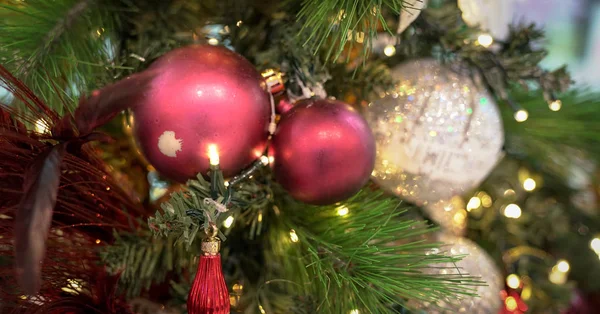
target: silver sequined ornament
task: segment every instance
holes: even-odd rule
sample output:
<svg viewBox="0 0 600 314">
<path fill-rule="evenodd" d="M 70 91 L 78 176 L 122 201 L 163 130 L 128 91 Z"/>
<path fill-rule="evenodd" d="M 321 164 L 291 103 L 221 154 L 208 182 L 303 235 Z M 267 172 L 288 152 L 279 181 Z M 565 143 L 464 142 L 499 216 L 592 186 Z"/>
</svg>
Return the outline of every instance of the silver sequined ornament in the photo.
<svg viewBox="0 0 600 314">
<path fill-rule="evenodd" d="M 423 59 L 402 64 L 392 70 L 392 74 L 399 82 L 395 90 L 389 92 L 382 98 L 371 103 L 366 109 L 365 116 L 376 138 L 377 152 L 375 168 L 372 177 L 381 187 L 419 205 L 423 205 L 443 199 L 448 199 L 476 187 L 490 172 L 501 156 L 501 150 L 504 139 L 501 118 L 494 100 L 484 88 L 480 88 L 468 75 L 459 73 L 430 59 Z"/>
<path fill-rule="evenodd" d="M 482 249 L 476 244 L 470 240 L 445 233 L 437 233 L 435 237 L 436 241 L 440 242 L 444 245 L 439 249 L 433 249 L 431 253 L 436 254 L 444 252 L 446 255 L 455 257 L 460 256 L 465 256 L 462 260 L 456 263 L 448 263 L 434 264 L 424 272 L 431 274 L 441 274 L 445 275 L 452 274 L 478 277 L 478 281 L 485 282 L 485 285 L 480 284 L 475 286 L 471 286 L 472 292 L 479 297 L 461 296 L 452 295 L 445 299 L 440 299 L 434 303 L 423 303 L 411 302 L 410 305 L 419 310 L 415 313 L 440 314 L 454 314 L 458 313 L 481 314 L 498 314 L 501 304 L 501 291 L 503 288 L 503 278 L 491 257 Z"/>
</svg>

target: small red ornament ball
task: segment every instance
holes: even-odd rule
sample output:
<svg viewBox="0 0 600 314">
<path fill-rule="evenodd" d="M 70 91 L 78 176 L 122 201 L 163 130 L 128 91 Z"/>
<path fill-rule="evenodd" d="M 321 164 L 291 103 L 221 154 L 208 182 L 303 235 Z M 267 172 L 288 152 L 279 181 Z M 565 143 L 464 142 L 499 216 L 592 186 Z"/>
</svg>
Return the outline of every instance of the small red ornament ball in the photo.
<svg viewBox="0 0 600 314">
<path fill-rule="evenodd" d="M 251 63 L 238 54 L 222 47 L 203 45 L 179 48 L 167 53 L 151 65 L 149 69 L 158 73 L 151 83 L 150 88 L 137 98 L 132 108 L 135 121 L 134 134 L 145 157 L 161 174 L 175 181 L 184 182 L 200 173 L 206 173 L 209 168 L 209 147 L 216 149 L 220 158 L 220 167 L 226 177 L 235 175 L 263 153 L 268 136 L 268 128 L 270 113 L 270 101 L 264 80 Z"/>
<path fill-rule="evenodd" d="M 363 117 L 351 106 L 340 101 L 308 99 L 299 102 L 282 116 L 272 143 L 273 167 L 276 180 L 296 199 L 309 204 L 322 205 L 334 203 L 346 199 L 360 190 L 368 181 L 374 166 L 375 154 L 375 145 L 372 133 Z"/>
</svg>

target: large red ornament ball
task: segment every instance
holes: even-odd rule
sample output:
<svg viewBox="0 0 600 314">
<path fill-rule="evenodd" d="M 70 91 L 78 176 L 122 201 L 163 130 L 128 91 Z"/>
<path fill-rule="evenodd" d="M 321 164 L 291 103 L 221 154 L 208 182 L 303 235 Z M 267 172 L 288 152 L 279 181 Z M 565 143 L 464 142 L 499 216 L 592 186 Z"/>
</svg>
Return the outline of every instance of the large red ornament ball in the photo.
<svg viewBox="0 0 600 314">
<path fill-rule="evenodd" d="M 149 69 L 158 73 L 151 83 L 151 87 L 141 95 L 132 106 L 135 121 L 134 132 L 143 153 L 150 163 L 162 174 L 171 179 L 182 182 L 194 177 L 199 173 L 206 173 L 209 168 L 209 147 L 216 148 L 220 158 L 220 167 L 226 177 L 235 175 L 263 153 L 268 136 L 268 128 L 270 113 L 270 99 L 263 79 L 250 62 L 238 54 L 222 47 L 203 45 L 178 48 L 166 54 L 153 63 Z"/>
<path fill-rule="evenodd" d="M 330 204 L 346 199 L 360 190 L 368 181 L 374 166 L 375 154 L 375 145 L 372 133 L 366 122 L 354 108 L 340 101 L 307 99 L 299 102 L 290 110 L 283 115 L 272 142 L 272 152 L 274 159 L 273 167 L 276 180 L 296 199 L 306 203 L 319 205 Z"/>
</svg>

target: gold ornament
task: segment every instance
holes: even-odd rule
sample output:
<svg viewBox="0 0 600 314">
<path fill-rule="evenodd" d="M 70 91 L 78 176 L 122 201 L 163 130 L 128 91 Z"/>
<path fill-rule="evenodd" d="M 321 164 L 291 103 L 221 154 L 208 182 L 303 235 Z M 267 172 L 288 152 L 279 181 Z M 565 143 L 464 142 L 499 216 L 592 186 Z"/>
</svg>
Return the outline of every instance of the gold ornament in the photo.
<svg viewBox="0 0 600 314">
<path fill-rule="evenodd" d="M 451 198 L 475 187 L 486 177 L 499 160 L 504 139 L 501 119 L 494 100 L 485 89 L 478 87 L 471 77 L 465 74 L 458 73 L 434 60 L 424 59 L 402 64 L 392 70 L 392 74 L 399 82 L 396 88 L 366 107 L 365 116 L 375 136 L 377 148 L 376 162 L 372 177 L 381 187 L 419 205 Z"/>
</svg>

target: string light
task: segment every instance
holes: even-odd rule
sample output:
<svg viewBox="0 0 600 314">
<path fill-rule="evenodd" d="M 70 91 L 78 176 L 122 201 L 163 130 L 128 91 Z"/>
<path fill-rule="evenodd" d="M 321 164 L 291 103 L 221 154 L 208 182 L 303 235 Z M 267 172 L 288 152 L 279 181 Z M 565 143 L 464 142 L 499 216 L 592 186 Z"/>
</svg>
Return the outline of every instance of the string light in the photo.
<svg viewBox="0 0 600 314">
<path fill-rule="evenodd" d="M 243 23 L 243 21 L 242 20 L 238 20 L 236 24 L 237 27 L 240 27 Z"/>
<path fill-rule="evenodd" d="M 505 301 L 506 309 L 510 311 L 514 311 L 519 307 L 515 298 L 511 296 L 508 296 Z"/>
<path fill-rule="evenodd" d="M 263 156 L 260 157 L 260 161 L 264 166 L 268 165 L 270 161 L 269 157 L 263 155 Z"/>
<path fill-rule="evenodd" d="M 514 190 L 512 189 L 507 189 L 506 191 L 505 189 L 504 196 L 505 197 L 514 196 L 516 194 Z"/>
<path fill-rule="evenodd" d="M 492 36 L 490 34 L 486 33 L 483 33 L 478 36 L 477 41 L 478 44 L 486 48 L 490 47 L 493 44 L 494 40 Z"/>
<path fill-rule="evenodd" d="M 340 216 L 344 216 L 348 215 L 349 211 L 349 208 L 346 206 L 341 206 L 337 208 L 337 214 Z"/>
<path fill-rule="evenodd" d="M 383 51 L 386 56 L 390 57 L 396 54 L 396 48 L 392 45 L 387 45 L 384 49 Z"/>
<path fill-rule="evenodd" d="M 227 217 L 223 223 L 223 226 L 226 228 L 230 228 L 232 225 L 234 221 L 234 217 L 232 216 L 228 216 L 230 217 Z"/>
<path fill-rule="evenodd" d="M 522 109 L 521 109 L 517 111 L 516 111 L 514 115 L 515 120 L 518 122 L 523 122 L 527 120 L 528 118 L 528 113 L 526 110 Z"/>
<path fill-rule="evenodd" d="M 214 38 L 209 38 L 207 42 L 209 42 L 207 43 L 214 46 L 219 44 L 219 43 L 218 39 Z"/>
<path fill-rule="evenodd" d="M 294 229 L 291 229 L 290 232 L 290 240 L 295 243 L 299 241 L 299 238 Z"/>
<path fill-rule="evenodd" d="M 555 112 L 558 111 L 562 108 L 562 104 L 561 100 L 555 100 L 551 102 L 550 101 L 549 106 L 550 110 L 555 111 Z"/>
<path fill-rule="evenodd" d="M 598 254 L 600 255 L 600 238 L 596 237 L 590 243 L 591 248 Z"/>
<path fill-rule="evenodd" d="M 358 309 L 354 309 L 350 311 L 349 314 L 360 314 L 360 311 Z"/>
<path fill-rule="evenodd" d="M 215 144 L 212 144 L 208 145 L 208 153 L 211 167 L 212 166 L 218 166 L 220 162 L 220 160 L 217 147 Z"/>
<path fill-rule="evenodd" d="M 559 260 L 556 266 L 557 266 L 558 271 L 565 273 L 569 272 L 570 268 L 570 267 L 569 263 L 565 260 Z"/>
<path fill-rule="evenodd" d="M 493 202 L 491 196 L 490 196 L 487 194 L 486 194 L 481 197 L 481 202 L 483 207 L 487 208 L 491 207 Z"/>
<path fill-rule="evenodd" d="M 481 205 L 481 200 L 479 197 L 475 196 L 469 200 L 469 201 L 466 208 L 469 212 L 480 207 Z"/>
<path fill-rule="evenodd" d="M 519 276 L 515 274 L 509 274 L 511 275 L 507 276 L 506 281 L 507 284 L 510 288 L 515 289 L 519 288 L 521 284 L 521 281 Z"/>
<path fill-rule="evenodd" d="M 535 180 L 531 178 L 527 178 L 523 183 L 523 187 L 526 191 L 530 192 L 534 190 L 535 190 L 536 186 L 537 185 Z"/>
<path fill-rule="evenodd" d="M 79 294 L 82 290 L 83 289 L 81 281 L 80 281 L 76 279 L 67 279 L 67 286 L 60 289 L 63 291 L 73 294 Z"/>
<path fill-rule="evenodd" d="M 504 214 L 507 218 L 511 218 L 516 219 L 520 218 L 522 213 L 521 209 L 518 205 L 514 204 L 510 204 L 506 206 L 504 210 Z"/>
<path fill-rule="evenodd" d="M 260 304 L 259 306 L 258 306 L 261 313 L 262 314 L 266 314 L 265 310 L 264 309 Z"/>
<path fill-rule="evenodd" d="M 96 239 L 95 242 L 96 244 L 100 244 L 101 242 L 101 240 L 100 239 Z"/>
<path fill-rule="evenodd" d="M 42 134 L 46 134 L 49 133 L 50 130 L 48 124 L 42 119 L 38 119 L 35 123 L 35 129 L 36 133 Z"/>
</svg>

